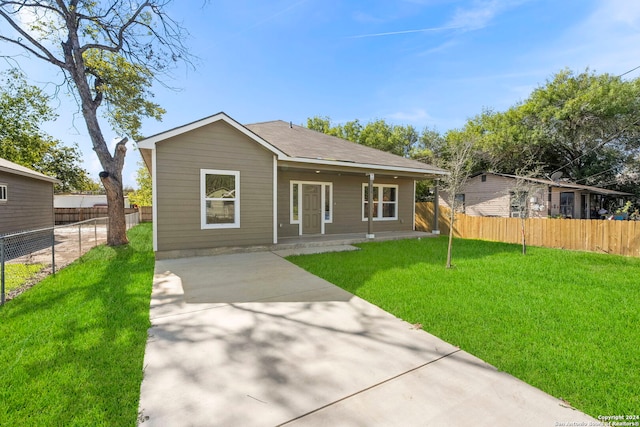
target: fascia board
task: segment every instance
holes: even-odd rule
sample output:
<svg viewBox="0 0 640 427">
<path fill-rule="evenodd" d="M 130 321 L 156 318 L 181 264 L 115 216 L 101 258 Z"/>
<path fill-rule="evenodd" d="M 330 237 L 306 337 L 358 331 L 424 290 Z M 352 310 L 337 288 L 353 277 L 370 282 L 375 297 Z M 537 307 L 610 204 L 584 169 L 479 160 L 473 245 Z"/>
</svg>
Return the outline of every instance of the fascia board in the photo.
<svg viewBox="0 0 640 427">
<path fill-rule="evenodd" d="M 313 159 L 284 156 L 278 156 L 279 161 L 295 163 L 304 163 L 317 165 L 338 166 L 347 167 L 357 169 L 376 170 L 400 172 L 406 172 L 416 174 L 427 174 L 445 176 L 449 175 L 450 173 L 446 171 L 439 170 L 421 169 L 389 166 L 359 163 L 344 162 L 320 159 Z"/>
<path fill-rule="evenodd" d="M 219 121 L 223 121 L 253 140 L 269 151 L 279 156 L 286 156 L 286 154 L 279 150 L 257 135 L 233 119 L 225 113 L 221 112 L 203 119 L 163 132 L 144 139 L 136 143 L 139 148 L 146 149 L 154 149 L 156 144 L 161 141 L 168 139 Z"/>
</svg>

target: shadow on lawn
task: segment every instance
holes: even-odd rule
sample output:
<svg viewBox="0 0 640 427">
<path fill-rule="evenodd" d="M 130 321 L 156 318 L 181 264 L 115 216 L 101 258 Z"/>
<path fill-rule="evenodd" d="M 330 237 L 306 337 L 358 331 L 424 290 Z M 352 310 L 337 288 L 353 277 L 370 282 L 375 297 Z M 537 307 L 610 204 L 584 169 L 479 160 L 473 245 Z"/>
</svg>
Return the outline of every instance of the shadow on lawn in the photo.
<svg viewBox="0 0 640 427">
<path fill-rule="evenodd" d="M 8 405 L 0 413 L 14 413 L 14 419 L 45 424 L 53 420 L 60 423 L 129 424 L 136 418 L 139 387 L 142 376 L 142 362 L 149 323 L 148 312 L 154 261 L 152 251 L 133 242 L 127 246 L 115 248 L 98 247 L 54 276 L 50 276 L 33 289 L 12 301 L 0 310 L 0 318 L 4 318 L 0 330 L 3 337 L 13 337 L 13 342 L 8 342 L 2 352 L 6 358 L 9 352 L 22 355 L 12 365 L 11 369 L 20 372 L 0 377 L 4 388 L 14 390 L 0 405 Z M 4 329 L 13 326 L 13 331 Z"/>
</svg>

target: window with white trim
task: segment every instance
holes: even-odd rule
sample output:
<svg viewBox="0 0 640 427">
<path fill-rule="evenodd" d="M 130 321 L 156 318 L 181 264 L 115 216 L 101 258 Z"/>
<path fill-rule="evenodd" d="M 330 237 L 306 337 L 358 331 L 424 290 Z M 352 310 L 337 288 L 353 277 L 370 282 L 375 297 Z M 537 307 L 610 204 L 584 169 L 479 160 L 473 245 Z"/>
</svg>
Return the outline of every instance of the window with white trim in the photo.
<svg viewBox="0 0 640 427">
<path fill-rule="evenodd" d="M 398 220 L 398 185 L 373 184 L 373 211 L 372 220 Z M 368 183 L 363 183 L 362 188 L 362 217 L 364 221 L 368 219 L 369 188 Z"/>
<path fill-rule="evenodd" d="M 240 228 L 240 175 L 239 171 L 218 170 L 208 169 L 201 169 L 201 229 L 229 228 Z"/>
<path fill-rule="evenodd" d="M 7 200 L 7 185 L 5 184 L 0 184 L 0 202 L 6 202 Z"/>
</svg>

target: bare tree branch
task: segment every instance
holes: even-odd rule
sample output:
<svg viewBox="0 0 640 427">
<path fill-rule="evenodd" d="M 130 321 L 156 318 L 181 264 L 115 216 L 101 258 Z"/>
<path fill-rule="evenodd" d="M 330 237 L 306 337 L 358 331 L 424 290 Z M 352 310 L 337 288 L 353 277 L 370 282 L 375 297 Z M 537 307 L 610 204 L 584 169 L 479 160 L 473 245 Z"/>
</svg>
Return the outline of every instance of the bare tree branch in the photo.
<svg viewBox="0 0 640 427">
<path fill-rule="evenodd" d="M 31 53 L 37 57 L 59 67 L 67 69 L 67 64 L 57 58 L 46 48 L 33 37 L 19 26 L 2 8 L 4 2 L 0 2 L 0 16 L 6 20 L 9 25 L 23 37 L 29 41 L 37 50 L 24 43 L 19 39 L 12 39 L 12 38 L 0 35 L 0 40 L 17 45 Z"/>
</svg>

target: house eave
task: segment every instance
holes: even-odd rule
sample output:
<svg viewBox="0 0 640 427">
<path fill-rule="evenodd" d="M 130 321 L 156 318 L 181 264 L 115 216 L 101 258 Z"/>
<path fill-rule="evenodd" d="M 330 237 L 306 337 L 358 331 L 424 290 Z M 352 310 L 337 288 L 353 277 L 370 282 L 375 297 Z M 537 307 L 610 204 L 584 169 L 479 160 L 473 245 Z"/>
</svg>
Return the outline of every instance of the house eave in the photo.
<svg viewBox="0 0 640 427">
<path fill-rule="evenodd" d="M 449 172 L 441 170 L 412 168 L 406 167 L 349 162 L 335 160 L 321 159 L 314 159 L 298 157 L 278 156 L 278 162 L 279 166 L 294 166 L 299 165 L 306 169 L 323 168 L 330 168 L 347 169 L 355 171 L 360 171 L 364 173 L 375 171 L 383 172 L 416 178 L 429 179 L 443 177 L 449 175 Z"/>
</svg>

